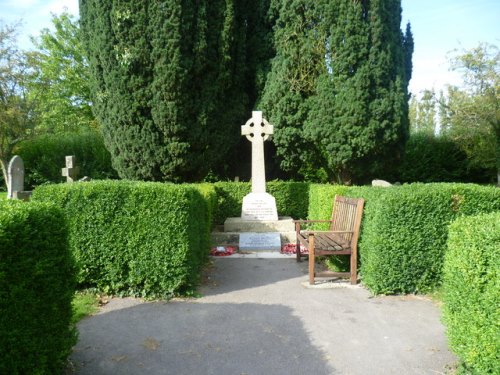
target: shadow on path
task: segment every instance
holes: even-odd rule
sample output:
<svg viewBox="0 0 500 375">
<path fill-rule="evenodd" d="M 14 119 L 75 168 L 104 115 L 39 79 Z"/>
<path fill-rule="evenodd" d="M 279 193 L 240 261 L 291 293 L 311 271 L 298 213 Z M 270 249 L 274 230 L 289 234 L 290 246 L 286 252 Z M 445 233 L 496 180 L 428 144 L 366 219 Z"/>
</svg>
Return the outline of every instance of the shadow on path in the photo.
<svg viewBox="0 0 500 375">
<path fill-rule="evenodd" d="M 76 374 L 190 374 L 238 375 L 266 374 L 287 375 L 311 373 L 318 374 L 334 374 L 322 352 L 313 346 L 300 320 L 293 315 L 289 307 L 277 305 L 262 305 L 249 303 L 237 304 L 226 303 L 218 304 L 199 303 L 195 302 L 152 302 L 97 315 L 86 319 L 79 323 L 80 339 L 71 357 Z"/>
</svg>

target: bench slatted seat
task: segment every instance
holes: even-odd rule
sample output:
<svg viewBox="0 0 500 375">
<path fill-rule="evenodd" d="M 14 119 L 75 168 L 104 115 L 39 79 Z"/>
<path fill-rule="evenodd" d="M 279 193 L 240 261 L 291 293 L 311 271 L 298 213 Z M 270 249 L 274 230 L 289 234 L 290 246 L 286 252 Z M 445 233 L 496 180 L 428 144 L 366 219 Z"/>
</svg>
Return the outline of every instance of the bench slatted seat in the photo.
<svg viewBox="0 0 500 375">
<path fill-rule="evenodd" d="M 300 244 L 308 249 L 309 265 L 309 282 L 312 286 L 316 277 L 349 277 L 352 285 L 357 283 L 357 246 L 364 203 L 364 199 L 356 199 L 339 196 L 335 196 L 331 220 L 295 220 L 297 241 L 296 246 L 297 261 L 300 261 L 302 257 L 307 255 L 300 252 Z M 350 272 L 334 272 L 328 271 L 315 273 L 315 256 L 330 256 L 332 255 L 350 255 Z M 301 230 L 301 225 L 311 223 L 330 223 L 330 230 L 326 231 Z"/>
</svg>

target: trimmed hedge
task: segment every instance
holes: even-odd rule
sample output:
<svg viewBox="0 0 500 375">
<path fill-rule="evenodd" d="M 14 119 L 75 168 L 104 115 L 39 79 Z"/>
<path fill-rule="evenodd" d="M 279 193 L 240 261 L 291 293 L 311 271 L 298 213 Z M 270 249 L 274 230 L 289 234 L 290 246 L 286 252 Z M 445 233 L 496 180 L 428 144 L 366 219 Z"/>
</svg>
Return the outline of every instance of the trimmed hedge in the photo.
<svg viewBox="0 0 500 375">
<path fill-rule="evenodd" d="M 75 274 L 74 261 L 68 249 L 68 230 L 62 210 L 52 205 L 41 203 L 28 203 L 16 201 L 0 201 L 0 374 L 50 374 L 59 373 L 76 340 L 76 329 L 70 326 L 72 312 L 71 303 L 75 289 Z"/>
<path fill-rule="evenodd" d="M 448 250 L 445 257 L 443 286 L 444 292 L 444 320 L 451 349 L 464 363 L 466 369 L 475 374 L 498 374 L 500 359 L 500 309 L 500 212 L 460 218 L 450 225 L 449 229 Z"/>
<path fill-rule="evenodd" d="M 399 168 L 399 179 L 403 182 L 420 182 L 424 183 L 437 182 L 447 182 L 470 181 L 469 176 L 467 176 L 467 155 L 460 148 L 457 143 L 449 138 L 442 136 L 437 137 L 432 134 L 418 133 L 411 135 L 406 145 L 405 151 L 401 165 Z"/>
<path fill-rule="evenodd" d="M 289 216 L 295 219 L 306 218 L 309 206 L 308 197 L 309 184 L 300 182 L 271 181 L 267 183 L 267 192 L 274 196 L 276 200 L 277 211 L 280 216 Z M 250 193 L 251 189 L 251 184 L 247 182 L 218 182 L 213 184 L 217 197 L 217 203 L 214 215 L 214 225 L 222 225 L 227 217 L 237 217 L 241 216 L 241 209 L 244 196 Z"/>
<path fill-rule="evenodd" d="M 50 183 L 58 183 L 66 180 L 61 174 L 61 170 L 65 165 L 65 156 L 70 155 L 76 155 L 76 163 L 80 170 L 79 177 L 88 176 L 94 179 L 117 178 L 118 176 L 112 167 L 110 154 L 105 148 L 102 137 L 99 133 L 89 131 L 84 133 L 72 133 L 45 135 L 29 140 L 24 141 L 17 146 L 15 152 L 23 159 L 25 167 L 25 186 L 26 190 L 30 190 L 39 185 Z"/>
<path fill-rule="evenodd" d="M 94 181 L 92 182 L 41 186 L 34 191 L 32 199 L 36 201 L 51 201 L 63 207 L 67 214 L 70 232 L 70 246 L 78 265 L 78 282 L 80 286 L 94 287 L 103 292 L 120 295 L 167 298 L 178 293 L 190 292 L 198 282 L 200 268 L 208 256 L 209 224 L 210 209 L 204 196 L 215 194 L 208 186 L 200 186 L 124 181 Z"/>
<path fill-rule="evenodd" d="M 346 195 L 355 197 L 360 196 L 366 198 L 366 203 L 359 246 L 363 283 L 375 294 L 407 293 L 426 292 L 441 284 L 442 278 L 442 270 L 447 238 L 447 227 L 456 217 L 500 210 L 500 192 L 497 188 L 466 184 L 413 184 L 383 189 L 363 188 L 350 188 Z"/>
</svg>

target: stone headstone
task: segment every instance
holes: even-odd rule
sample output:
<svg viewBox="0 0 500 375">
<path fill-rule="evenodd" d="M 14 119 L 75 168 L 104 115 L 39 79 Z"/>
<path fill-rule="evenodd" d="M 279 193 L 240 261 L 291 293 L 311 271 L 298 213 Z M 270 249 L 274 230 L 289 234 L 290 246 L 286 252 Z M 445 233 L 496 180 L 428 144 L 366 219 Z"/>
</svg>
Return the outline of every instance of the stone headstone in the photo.
<svg viewBox="0 0 500 375">
<path fill-rule="evenodd" d="M 392 184 L 384 180 L 379 180 L 377 179 L 372 181 L 372 186 L 377 187 L 389 187 L 393 186 Z"/>
<path fill-rule="evenodd" d="M 62 176 L 66 178 L 66 182 L 70 182 L 68 183 L 74 182 L 77 178 L 79 171 L 79 167 L 76 167 L 76 157 L 74 156 L 67 156 L 66 155 L 65 160 L 66 167 L 62 169 Z"/>
<path fill-rule="evenodd" d="M 241 217 L 244 220 L 261 220 L 265 221 L 278 220 L 275 198 L 266 192 L 265 166 L 264 151 L 264 141 L 268 139 L 273 133 L 273 125 L 270 125 L 262 116 L 262 111 L 252 111 L 252 117 L 241 128 L 241 134 L 245 136 L 252 144 L 252 189 L 250 194 L 246 195 L 243 199 L 243 203 Z"/>
<path fill-rule="evenodd" d="M 23 161 L 21 157 L 16 154 L 10 161 L 8 165 L 8 169 L 7 173 L 8 177 L 8 181 L 7 185 L 8 191 L 8 199 L 14 199 L 14 192 L 19 192 L 24 191 L 24 165 Z"/>
<path fill-rule="evenodd" d="M 240 233 L 239 250 L 242 251 L 281 251 L 281 242 L 280 233 L 276 232 L 258 233 L 248 233 Z"/>
</svg>

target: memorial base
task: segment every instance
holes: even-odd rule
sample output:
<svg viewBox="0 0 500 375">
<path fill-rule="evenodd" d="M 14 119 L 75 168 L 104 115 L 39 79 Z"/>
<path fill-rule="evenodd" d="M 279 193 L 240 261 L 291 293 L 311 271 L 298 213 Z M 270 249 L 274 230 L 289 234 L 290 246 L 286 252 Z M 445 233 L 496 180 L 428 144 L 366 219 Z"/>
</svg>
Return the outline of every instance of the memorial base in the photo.
<svg viewBox="0 0 500 375">
<path fill-rule="evenodd" d="M 248 194 L 243 198 L 243 202 L 241 216 L 241 220 L 252 221 L 273 221 L 278 220 L 278 217 L 275 199 L 273 196 L 267 193 L 252 193 L 254 192 Z"/>
</svg>

